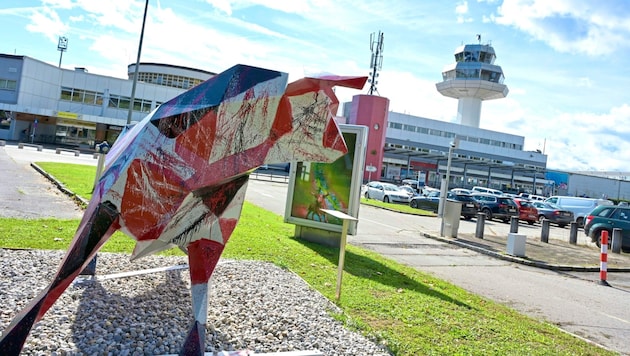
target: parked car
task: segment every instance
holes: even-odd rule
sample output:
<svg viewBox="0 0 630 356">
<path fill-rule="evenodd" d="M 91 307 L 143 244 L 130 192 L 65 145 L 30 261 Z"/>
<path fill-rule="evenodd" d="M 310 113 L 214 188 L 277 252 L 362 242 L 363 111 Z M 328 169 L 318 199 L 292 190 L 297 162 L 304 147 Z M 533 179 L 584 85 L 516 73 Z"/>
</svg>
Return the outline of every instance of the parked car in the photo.
<svg viewBox="0 0 630 356">
<path fill-rule="evenodd" d="M 605 199 L 586 198 L 567 196 L 551 196 L 544 201 L 554 204 L 562 209 L 571 211 L 573 212 L 575 221 L 579 227 L 583 227 L 585 218 L 594 208 L 600 205 L 615 205 L 612 201 Z"/>
<path fill-rule="evenodd" d="M 408 185 L 403 185 L 398 187 L 400 189 L 407 192 L 410 196 L 410 197 L 419 196 L 419 193 L 412 187 Z"/>
<path fill-rule="evenodd" d="M 585 234 L 590 237 L 592 242 L 595 242 L 599 247 L 601 244 L 601 231 L 608 231 L 609 237 L 609 245 L 611 242 L 613 229 L 617 228 L 621 229 L 622 239 L 621 246 L 622 252 L 630 253 L 630 206 L 623 206 L 599 205 L 586 217 L 584 229 Z"/>
<path fill-rule="evenodd" d="M 517 195 L 522 198 L 527 199 L 531 201 L 544 201 L 546 198 L 543 196 L 536 195 L 527 193 L 521 193 Z"/>
<path fill-rule="evenodd" d="M 500 196 L 504 194 L 501 190 L 494 189 L 485 187 L 475 186 L 472 188 L 472 192 L 475 193 L 486 193 L 498 196 Z"/>
<path fill-rule="evenodd" d="M 460 202 L 462 204 L 461 211 L 461 215 L 464 219 L 469 220 L 477 216 L 479 211 L 478 209 L 479 205 L 475 199 L 469 194 L 457 193 L 452 191 L 447 194 L 447 199 Z"/>
<path fill-rule="evenodd" d="M 406 191 L 399 189 L 399 187 L 393 184 L 389 183 L 376 181 L 371 182 L 367 183 L 364 194 L 367 199 L 373 199 L 380 200 L 387 203 L 393 202 L 404 203 L 409 203 L 411 199 L 409 195 Z"/>
<path fill-rule="evenodd" d="M 517 204 L 519 211 L 519 220 L 526 221 L 529 225 L 533 225 L 538 219 L 538 213 L 537 208 L 533 205 L 531 201 L 525 199 L 519 198 L 513 198 L 513 201 Z"/>
<path fill-rule="evenodd" d="M 543 219 L 548 219 L 552 223 L 557 224 L 561 229 L 568 225 L 574 221 L 574 215 L 571 211 L 562 209 L 550 203 L 539 201 L 533 201 L 532 203 L 538 211 L 538 219 L 541 224 Z"/>
<path fill-rule="evenodd" d="M 509 222 L 512 216 L 518 216 L 518 207 L 511 197 L 499 196 L 488 193 L 474 193 L 471 195 L 479 204 L 479 211 L 485 213 L 487 220 L 491 220 L 494 218 L 501 220 L 506 223 Z"/>
<path fill-rule="evenodd" d="M 409 205 L 413 208 L 421 209 L 431 211 L 437 213 L 438 211 L 440 195 L 440 190 L 432 190 L 425 194 L 421 195 L 411 198 Z"/>
<path fill-rule="evenodd" d="M 404 185 L 407 185 L 417 191 L 419 190 L 418 181 L 419 180 L 413 179 L 403 179 L 401 183 Z"/>
<path fill-rule="evenodd" d="M 472 191 L 468 189 L 460 188 L 454 188 L 449 191 L 452 192 L 456 194 L 468 194 L 468 195 L 472 194 Z"/>
</svg>

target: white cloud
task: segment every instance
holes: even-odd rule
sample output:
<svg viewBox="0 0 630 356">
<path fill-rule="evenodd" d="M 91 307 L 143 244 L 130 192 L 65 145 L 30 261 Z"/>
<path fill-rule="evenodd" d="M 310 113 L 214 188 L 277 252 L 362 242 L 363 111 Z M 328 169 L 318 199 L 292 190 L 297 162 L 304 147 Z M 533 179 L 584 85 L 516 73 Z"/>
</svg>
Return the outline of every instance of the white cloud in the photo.
<svg viewBox="0 0 630 356">
<path fill-rule="evenodd" d="M 505 0 L 499 8 L 496 16 L 490 17 L 498 24 L 512 26 L 545 43 L 557 51 L 565 53 L 582 53 L 593 56 L 613 53 L 621 49 L 630 47 L 630 22 L 626 20 L 630 14 L 630 9 L 624 1 L 611 1 L 601 2 L 560 0 L 556 1 L 538 0 Z"/>
<path fill-rule="evenodd" d="M 51 42 L 57 43 L 58 39 L 58 36 L 66 33 L 68 28 L 61 20 L 56 12 L 49 8 L 40 8 L 33 11 L 30 17 L 30 23 L 26 27 L 28 31 L 41 34 L 48 38 Z"/>
<path fill-rule="evenodd" d="M 474 20 L 470 17 L 466 17 L 469 11 L 468 4 L 467 0 L 462 2 L 457 4 L 455 8 L 455 12 L 457 16 L 457 23 L 473 22 L 472 21 Z"/>
</svg>

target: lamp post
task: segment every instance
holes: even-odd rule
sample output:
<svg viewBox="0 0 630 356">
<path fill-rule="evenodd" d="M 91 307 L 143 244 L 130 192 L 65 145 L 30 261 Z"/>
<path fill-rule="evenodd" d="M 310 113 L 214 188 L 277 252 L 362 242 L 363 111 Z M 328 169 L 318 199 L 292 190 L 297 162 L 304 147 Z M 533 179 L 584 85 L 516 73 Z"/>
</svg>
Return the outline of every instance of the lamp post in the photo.
<svg viewBox="0 0 630 356">
<path fill-rule="evenodd" d="M 452 161 L 452 154 L 454 149 L 458 148 L 459 144 L 459 140 L 456 136 L 453 141 L 449 145 L 448 157 L 447 164 L 446 173 L 443 180 L 442 179 L 441 185 L 438 209 L 438 217 L 443 218 L 444 209 L 450 176 L 451 165 Z"/>
<path fill-rule="evenodd" d="M 60 51 L 59 68 L 61 67 L 63 53 L 67 50 L 68 45 L 68 41 L 67 37 L 59 37 L 58 42 L 58 50 Z"/>
<path fill-rule="evenodd" d="M 136 87 L 137 85 L 137 80 L 142 47 L 147 13 L 149 0 L 145 0 L 145 5 L 143 18 L 141 31 L 138 49 L 132 86 L 132 89 L 130 103 L 127 120 L 127 126 L 131 123 L 133 107 L 134 107 Z"/>
</svg>

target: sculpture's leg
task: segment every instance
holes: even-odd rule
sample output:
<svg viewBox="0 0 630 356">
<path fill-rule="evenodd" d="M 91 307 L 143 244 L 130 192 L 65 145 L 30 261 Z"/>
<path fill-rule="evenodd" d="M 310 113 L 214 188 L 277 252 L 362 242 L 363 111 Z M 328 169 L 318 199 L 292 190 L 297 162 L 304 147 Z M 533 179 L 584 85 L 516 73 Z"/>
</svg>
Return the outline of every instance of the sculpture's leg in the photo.
<svg viewBox="0 0 630 356">
<path fill-rule="evenodd" d="M 11 323 L 2 333 L 2 339 L 0 339 L 0 355 L 18 355 L 24 344 L 34 323 L 40 320 L 47 311 L 72 282 L 75 278 L 92 259 L 102 245 L 119 227 L 117 221 L 119 214 L 115 208 L 106 202 L 97 206 L 89 217 L 84 218 L 51 284 L 34 299 L 13 319 Z"/>
<path fill-rule="evenodd" d="M 205 239 L 201 239 L 191 243 L 188 247 L 189 266 L 191 279 L 191 289 L 194 321 L 180 353 L 182 355 L 203 355 L 205 348 L 205 338 L 207 317 L 208 299 L 208 281 L 214 270 L 224 248 L 224 244 L 214 241 Z"/>
</svg>

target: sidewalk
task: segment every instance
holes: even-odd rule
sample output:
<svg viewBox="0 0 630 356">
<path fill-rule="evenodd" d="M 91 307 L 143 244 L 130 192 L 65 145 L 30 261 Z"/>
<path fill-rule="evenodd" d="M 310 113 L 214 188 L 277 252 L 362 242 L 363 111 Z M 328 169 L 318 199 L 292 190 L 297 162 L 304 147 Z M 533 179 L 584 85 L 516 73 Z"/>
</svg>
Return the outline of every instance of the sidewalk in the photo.
<svg viewBox="0 0 630 356">
<path fill-rule="evenodd" d="M 421 220 L 422 230 L 422 236 L 478 252 L 491 257 L 534 267 L 558 271 L 591 272 L 600 272 L 601 249 L 587 239 L 582 229 L 577 230 L 578 244 L 569 243 L 569 228 L 561 229 L 554 227 L 550 230 L 550 235 L 547 243 L 540 241 L 540 224 L 532 225 L 519 224 L 519 233 L 526 236 L 525 252 L 524 257 L 515 256 L 507 254 L 507 242 L 510 225 L 496 221 L 486 222 L 483 239 L 476 237 L 476 220 L 469 221 L 461 220 L 456 238 L 440 236 L 440 229 L 441 219 L 436 217 L 413 217 L 417 220 Z M 607 272 L 630 272 L 630 253 L 612 253 L 609 244 L 607 256 Z"/>
<path fill-rule="evenodd" d="M 479 252 L 500 259 L 535 267 L 561 271 L 590 272 L 600 272 L 600 262 L 601 252 L 590 246 L 569 244 L 569 243 L 551 239 L 545 243 L 527 236 L 525 250 L 525 257 L 514 256 L 507 254 L 507 236 L 486 236 L 482 239 L 476 238 L 474 234 L 458 234 L 458 238 L 449 238 L 429 235 L 425 236 Z M 630 254 L 618 254 L 608 251 L 607 258 L 607 271 L 614 272 L 630 272 Z"/>
</svg>

